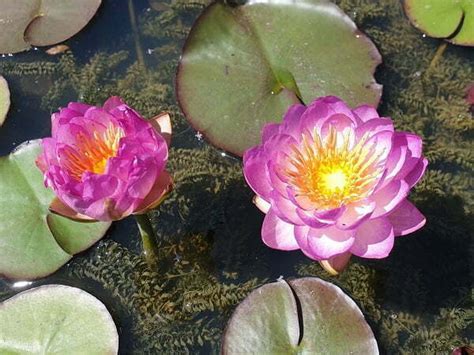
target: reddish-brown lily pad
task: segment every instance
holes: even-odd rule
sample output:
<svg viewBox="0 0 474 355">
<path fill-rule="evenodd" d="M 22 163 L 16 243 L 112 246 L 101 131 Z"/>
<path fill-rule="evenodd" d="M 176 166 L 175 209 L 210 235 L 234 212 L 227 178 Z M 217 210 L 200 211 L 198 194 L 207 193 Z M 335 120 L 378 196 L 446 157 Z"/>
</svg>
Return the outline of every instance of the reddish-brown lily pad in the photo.
<svg viewBox="0 0 474 355">
<path fill-rule="evenodd" d="M 382 87 L 376 83 L 373 76 L 375 68 L 381 61 L 380 55 L 373 43 L 357 29 L 353 21 L 334 4 L 324 0 L 273 1 L 269 0 L 250 0 L 245 5 L 232 6 L 217 2 L 209 6 L 196 22 L 187 40 L 177 74 L 177 94 L 180 105 L 187 119 L 215 145 L 240 156 L 248 147 L 259 144 L 261 129 L 266 122 L 279 122 L 288 106 L 301 101 L 308 103 L 317 97 L 327 95 L 338 95 L 351 105 L 366 104 L 378 105 Z"/>
<path fill-rule="evenodd" d="M 0 0 L 0 53 L 13 53 L 22 51 L 28 49 L 31 45 L 40 46 L 52 45 L 65 40 L 69 38 L 81 30 L 91 19 L 96 12 L 101 3 L 101 0 L 36 0 L 22 1 Z"/>
<path fill-rule="evenodd" d="M 355 303 L 340 289 L 332 284 L 316 278 L 300 278 L 289 282 L 281 281 L 265 285 L 255 290 L 237 307 L 228 324 L 222 342 L 221 354 L 378 354 L 377 344 L 373 334 L 362 313 Z"/>
</svg>

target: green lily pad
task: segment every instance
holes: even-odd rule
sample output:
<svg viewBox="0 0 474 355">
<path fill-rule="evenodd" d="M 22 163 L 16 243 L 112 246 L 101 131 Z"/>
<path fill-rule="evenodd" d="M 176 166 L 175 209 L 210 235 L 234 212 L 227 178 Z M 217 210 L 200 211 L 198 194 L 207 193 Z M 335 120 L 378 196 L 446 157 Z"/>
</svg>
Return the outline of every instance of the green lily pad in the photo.
<svg viewBox="0 0 474 355">
<path fill-rule="evenodd" d="M 413 25 L 432 37 L 439 38 L 443 38 L 455 44 L 469 46 L 474 46 L 474 0 L 405 0 L 404 5 L 405 11 Z"/>
<path fill-rule="evenodd" d="M 372 42 L 358 30 L 352 20 L 334 4 L 324 0 L 275 1 L 267 0 L 250 0 L 247 4 L 234 7 L 218 2 L 209 6 L 196 22 L 187 40 L 177 74 L 177 95 L 182 110 L 194 128 L 200 131 L 215 145 L 240 156 L 248 147 L 259 144 L 261 129 L 266 122 L 279 122 L 289 105 L 302 101 L 307 104 L 317 97 L 327 95 L 337 95 L 353 106 L 364 103 L 378 105 L 382 87 L 376 83 L 373 76 L 375 68 L 381 61 L 380 54 Z"/>
<path fill-rule="evenodd" d="M 89 247 L 104 236 L 111 223 L 102 222 L 92 223 L 81 223 L 50 213 L 48 208 L 54 196 L 53 192 L 44 186 L 42 174 L 35 164 L 35 160 L 41 150 L 40 141 L 32 141 L 19 146 L 13 153 L 8 156 L 0 158 L 0 232 L 0 274 L 11 279 L 34 279 L 48 275 L 54 272 L 71 259 L 72 255 L 81 252 Z"/>
<path fill-rule="evenodd" d="M 101 0 L 40 0 L 22 1 L 0 0 L 0 53 L 15 53 L 28 49 L 31 45 L 40 46 L 52 45 L 63 41 L 69 38 L 81 30 L 91 19 L 96 12 L 101 3 Z"/>
<path fill-rule="evenodd" d="M 10 93 L 7 81 L 1 76 L 0 77 L 0 127 L 4 122 L 10 106 Z"/>
<path fill-rule="evenodd" d="M 253 291 L 235 310 L 228 324 L 222 340 L 222 354 L 375 354 L 379 354 L 375 338 L 362 313 L 355 303 L 338 287 L 321 279 L 308 277 L 294 280 L 288 282 L 280 281 L 265 285 Z"/>
<path fill-rule="evenodd" d="M 60 285 L 47 285 L 27 290 L 18 294 L 0 304 L 0 354 L 118 354 L 118 336 L 116 327 L 112 318 L 104 305 L 97 299 L 88 293 L 77 288 Z"/>
</svg>

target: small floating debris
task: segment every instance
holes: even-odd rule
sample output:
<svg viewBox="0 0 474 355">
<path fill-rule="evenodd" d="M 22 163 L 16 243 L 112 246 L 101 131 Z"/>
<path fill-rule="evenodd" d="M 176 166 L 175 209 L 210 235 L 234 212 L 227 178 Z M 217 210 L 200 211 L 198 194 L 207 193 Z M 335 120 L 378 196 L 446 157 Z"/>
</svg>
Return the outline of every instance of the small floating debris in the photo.
<svg viewBox="0 0 474 355">
<path fill-rule="evenodd" d="M 61 44 L 52 47 L 45 51 L 47 54 L 52 55 L 57 55 L 65 52 L 71 49 L 70 48 L 68 45 Z"/>
</svg>

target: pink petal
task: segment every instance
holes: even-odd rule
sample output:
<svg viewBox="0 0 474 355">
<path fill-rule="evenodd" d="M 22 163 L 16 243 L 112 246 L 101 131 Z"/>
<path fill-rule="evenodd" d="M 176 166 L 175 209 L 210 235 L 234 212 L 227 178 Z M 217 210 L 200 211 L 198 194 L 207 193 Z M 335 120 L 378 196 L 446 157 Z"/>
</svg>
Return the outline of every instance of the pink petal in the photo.
<svg viewBox="0 0 474 355">
<path fill-rule="evenodd" d="M 288 199 L 284 197 L 277 191 L 273 190 L 270 194 L 270 202 L 274 211 L 274 213 L 278 215 L 278 217 L 285 221 L 285 222 L 297 225 L 303 225 L 305 224 L 301 219 L 297 213 L 297 206 L 292 202 Z"/>
<path fill-rule="evenodd" d="M 426 220 L 422 213 L 410 202 L 408 200 L 404 200 L 395 210 L 390 213 L 387 217 L 393 226 L 395 236 L 401 236 L 409 234 L 423 227 L 426 222 Z"/>
<path fill-rule="evenodd" d="M 345 102 L 338 98 L 333 96 L 328 96 L 316 100 L 309 105 L 307 109 L 301 117 L 301 132 L 313 132 L 314 128 L 321 135 L 323 125 L 329 122 L 337 126 L 341 126 L 347 127 L 351 121 L 355 127 L 357 121 L 350 108 L 346 104 Z"/>
<path fill-rule="evenodd" d="M 373 119 L 365 122 L 357 127 L 356 132 L 356 139 L 359 140 L 367 133 L 371 136 L 384 131 L 394 132 L 393 122 L 389 119 L 377 118 L 379 119 Z"/>
<path fill-rule="evenodd" d="M 409 185 L 405 181 L 401 180 L 395 180 L 390 183 L 385 187 L 379 190 L 374 194 L 372 195 L 372 199 L 376 204 L 375 210 L 372 215 L 372 218 L 375 218 L 383 216 L 390 212 L 400 204 L 406 197 L 410 189 Z"/>
<path fill-rule="evenodd" d="M 407 151 L 404 163 L 397 174 L 397 178 L 401 179 L 408 175 L 412 171 L 422 158 L 422 141 L 420 137 L 414 134 L 403 132 L 397 132 L 394 140 L 399 141 L 403 140 L 407 147 Z"/>
<path fill-rule="evenodd" d="M 288 187 L 287 178 L 284 174 L 285 169 L 280 162 L 282 161 L 282 157 L 283 153 L 277 153 L 279 154 L 274 154 L 273 159 L 268 161 L 267 166 L 267 170 L 270 180 L 270 182 L 273 188 L 274 189 L 279 192 L 282 196 L 286 196 L 287 189 Z"/>
<path fill-rule="evenodd" d="M 358 256 L 368 258 L 383 258 L 388 256 L 394 244 L 394 230 L 388 218 L 382 217 L 383 218 L 371 219 L 361 224 L 357 229 L 354 243 L 350 249 L 352 253 Z"/>
<path fill-rule="evenodd" d="M 316 126 L 317 132 L 322 139 L 324 140 L 329 132 L 331 127 L 335 128 L 338 133 L 342 133 L 345 129 L 349 129 L 353 130 L 355 128 L 356 124 L 353 119 L 343 114 L 335 114 L 321 120 L 319 124 Z M 338 141 L 343 142 L 343 139 Z"/>
<path fill-rule="evenodd" d="M 305 225 L 301 226 L 299 226 L 298 225 L 294 227 L 294 232 L 295 238 L 301 250 L 308 250 L 308 234 L 310 229 L 311 228 Z"/>
<path fill-rule="evenodd" d="M 359 225 L 364 221 L 370 217 L 375 208 L 376 204 L 375 202 L 369 199 L 358 201 L 347 205 L 345 210 L 342 215 L 338 218 L 336 226 L 341 229 L 353 229 Z"/>
<path fill-rule="evenodd" d="M 298 140 L 301 136 L 301 131 L 300 127 L 301 117 L 307 109 L 306 106 L 299 104 L 295 104 L 290 107 L 284 116 L 282 123 L 279 129 L 281 134 L 287 134 L 292 136 Z"/>
<path fill-rule="evenodd" d="M 267 156 L 265 152 L 261 148 L 257 146 L 250 149 L 245 152 L 243 158 L 243 168 L 244 176 L 247 182 L 254 192 L 268 200 L 269 195 L 272 190 L 272 187 L 269 183 L 269 177 L 266 166 L 267 164 Z"/>
<path fill-rule="evenodd" d="M 373 119 L 377 119 L 380 118 L 378 113 L 374 107 L 367 105 L 361 105 L 353 110 L 353 112 L 361 121 L 366 122 Z"/>
<path fill-rule="evenodd" d="M 172 179 L 169 173 L 165 171 L 162 171 L 159 176 L 152 188 L 150 192 L 140 204 L 134 214 L 142 214 L 147 212 L 152 209 L 156 208 L 163 200 L 164 198 L 172 189 L 173 184 Z"/>
<path fill-rule="evenodd" d="M 305 224 L 313 228 L 322 228 L 327 227 L 332 224 L 334 224 L 335 223 L 330 223 L 324 222 L 320 220 L 315 216 L 313 211 L 308 211 L 301 209 L 297 209 L 296 211 L 298 215 Z"/>
<path fill-rule="evenodd" d="M 264 143 L 269 139 L 275 135 L 279 133 L 280 125 L 281 124 L 273 123 L 268 123 L 263 127 L 262 134 L 262 143 Z"/>
<path fill-rule="evenodd" d="M 420 159 L 411 172 L 407 175 L 406 174 L 405 181 L 409 184 L 410 188 L 417 184 L 424 174 L 426 170 L 428 163 L 427 159 L 423 158 L 424 159 Z"/>
<path fill-rule="evenodd" d="M 369 138 L 365 144 L 366 147 L 371 147 L 372 153 L 378 157 L 377 161 L 380 162 L 386 160 L 390 153 L 392 148 L 392 142 L 393 132 L 385 130 L 386 131 L 380 131 L 376 133 Z"/>
<path fill-rule="evenodd" d="M 83 116 L 91 107 L 95 107 L 90 105 L 78 102 L 70 102 L 67 107 L 69 109 L 73 110 L 77 112 Z"/>
<path fill-rule="evenodd" d="M 394 135 L 392 149 L 388 157 L 387 156 L 386 169 L 385 184 L 391 181 L 395 177 L 397 176 L 404 165 L 407 157 L 408 152 L 408 148 L 404 139 L 400 139 L 395 133 Z"/>
<path fill-rule="evenodd" d="M 300 249 L 295 239 L 294 232 L 294 226 L 291 224 L 285 222 L 276 216 L 276 215 L 271 209 L 266 215 L 262 227 L 262 239 L 265 244 L 271 248 L 282 250 L 295 250 Z"/>
<path fill-rule="evenodd" d="M 68 108 L 61 108 L 59 112 L 60 113 L 53 113 L 51 116 L 52 130 L 51 128 L 52 133 L 52 137 L 56 137 L 57 133 L 58 127 L 62 125 L 67 125 L 74 118 L 78 117 L 82 117 L 82 114 L 76 111 L 72 110 Z"/>
<path fill-rule="evenodd" d="M 59 165 L 56 154 L 56 140 L 53 138 L 44 138 L 41 142 L 42 148 L 43 148 L 41 153 L 36 160 L 36 164 L 40 169 L 44 174 L 51 164 Z"/>
<path fill-rule="evenodd" d="M 115 207 L 115 201 L 111 198 L 105 198 L 96 201 L 92 203 L 85 209 L 84 214 L 93 218 L 100 221 L 113 221 L 121 219 L 122 217 L 120 213 L 118 213 Z"/>
<path fill-rule="evenodd" d="M 111 197 L 118 192 L 117 189 L 119 185 L 119 181 L 116 177 L 109 175 L 100 175 L 88 172 L 83 173 L 83 186 L 84 188 L 82 196 L 85 201 L 89 200 L 94 201 L 101 200 L 107 197 Z"/>
<path fill-rule="evenodd" d="M 316 210 L 314 213 L 315 217 L 320 221 L 324 223 L 327 223 L 334 224 L 337 219 L 342 215 L 345 210 L 345 206 L 340 207 L 327 210 Z"/>
<path fill-rule="evenodd" d="M 312 256 L 313 259 L 320 260 L 328 259 L 336 255 L 347 251 L 351 247 L 354 242 L 355 230 L 341 230 L 334 226 L 318 229 L 313 228 L 309 229 L 307 236 L 307 249 L 305 248 L 306 253 Z"/>
<path fill-rule="evenodd" d="M 125 104 L 125 103 L 120 97 L 116 96 L 113 96 L 108 99 L 107 99 L 103 105 L 103 109 L 107 111 L 110 111 L 117 107 Z"/>
</svg>

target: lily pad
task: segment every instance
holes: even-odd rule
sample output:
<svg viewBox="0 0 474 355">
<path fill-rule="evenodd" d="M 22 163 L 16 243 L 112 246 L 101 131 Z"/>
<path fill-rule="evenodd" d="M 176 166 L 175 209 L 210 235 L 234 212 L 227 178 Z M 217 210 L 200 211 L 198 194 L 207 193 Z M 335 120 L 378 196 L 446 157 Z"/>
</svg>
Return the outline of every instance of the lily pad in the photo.
<svg viewBox="0 0 474 355">
<path fill-rule="evenodd" d="M 4 122 L 10 106 L 10 93 L 7 81 L 1 76 L 0 77 L 0 127 Z"/>
<path fill-rule="evenodd" d="M 432 37 L 439 38 L 443 38 L 455 44 L 469 46 L 474 46 L 474 0 L 405 0 L 404 5 L 405 11 L 413 25 Z"/>
<path fill-rule="evenodd" d="M 39 140 L 25 143 L 8 156 L 0 158 L 0 234 L 0 274 L 11 279 L 34 279 L 51 274 L 71 259 L 73 255 L 86 249 L 104 236 L 111 223 L 102 222 L 90 223 L 81 223 L 50 213 L 48 208 L 54 197 L 53 192 L 44 187 L 42 174 L 34 163 L 41 149 Z"/>
<path fill-rule="evenodd" d="M 13 53 L 22 51 L 28 49 L 31 45 L 40 46 L 52 45 L 65 40 L 69 38 L 81 30 L 91 19 L 96 12 L 101 3 L 101 0 L 40 0 L 22 1 L 0 0 L 0 53 Z"/>
<path fill-rule="evenodd" d="M 380 54 L 372 42 L 358 30 L 352 20 L 333 3 L 323 0 L 276 1 L 268 0 L 251 0 L 244 5 L 233 7 L 220 2 L 210 5 L 196 22 L 187 40 L 177 74 L 177 94 L 181 109 L 191 124 L 217 146 L 240 156 L 248 147 L 259 144 L 261 129 L 266 122 L 279 122 L 289 105 L 301 102 L 308 103 L 318 96 L 337 95 L 352 105 L 365 103 L 377 106 L 381 93 L 381 86 L 375 82 L 373 75 L 375 68 L 381 61 Z"/>
<path fill-rule="evenodd" d="M 0 304 L 0 353 L 9 354 L 118 354 L 118 336 L 116 327 L 112 318 L 104 305 L 97 299 L 88 293 L 77 288 L 60 285 L 47 285 L 27 290 L 18 294 Z"/>
<path fill-rule="evenodd" d="M 355 303 L 337 286 L 319 279 L 310 277 L 293 280 L 288 282 L 280 281 L 265 285 L 255 290 L 237 307 L 228 324 L 222 342 L 222 354 L 378 354 L 378 348 L 374 336 L 362 313 Z"/>
</svg>

